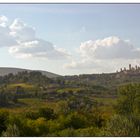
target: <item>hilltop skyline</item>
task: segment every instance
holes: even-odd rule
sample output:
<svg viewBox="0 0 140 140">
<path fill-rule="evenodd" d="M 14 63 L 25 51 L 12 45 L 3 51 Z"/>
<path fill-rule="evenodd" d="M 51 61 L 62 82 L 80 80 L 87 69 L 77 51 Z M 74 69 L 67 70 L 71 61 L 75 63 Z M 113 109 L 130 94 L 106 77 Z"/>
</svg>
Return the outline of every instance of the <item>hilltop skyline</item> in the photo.
<svg viewBox="0 0 140 140">
<path fill-rule="evenodd" d="M 70 75 L 86 73 L 98 73 L 113 72 L 122 67 L 126 67 L 130 64 L 140 66 L 140 45 L 139 38 L 140 34 L 139 30 L 140 20 L 140 4 L 0 4 L 0 48 L 1 56 L 0 67 L 13 67 L 48 71 L 62 75 Z"/>
</svg>

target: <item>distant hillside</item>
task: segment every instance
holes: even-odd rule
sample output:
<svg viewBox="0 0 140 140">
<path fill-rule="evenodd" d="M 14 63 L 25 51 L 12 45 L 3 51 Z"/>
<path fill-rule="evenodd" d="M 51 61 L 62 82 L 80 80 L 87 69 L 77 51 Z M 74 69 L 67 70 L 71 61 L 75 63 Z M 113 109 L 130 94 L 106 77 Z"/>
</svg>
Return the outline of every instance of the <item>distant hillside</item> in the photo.
<svg viewBox="0 0 140 140">
<path fill-rule="evenodd" d="M 0 76 L 2 76 L 6 75 L 10 73 L 15 74 L 19 73 L 18 72 L 26 71 L 30 72 L 28 71 L 39 71 L 44 75 L 50 78 L 53 78 L 61 76 L 50 72 L 38 70 L 31 70 L 27 69 L 15 68 L 4 67 L 0 67 Z"/>
<path fill-rule="evenodd" d="M 66 76 L 62 77 L 66 82 L 67 80 L 67 83 L 71 83 L 72 84 L 73 82 L 73 85 L 83 85 L 81 84 L 86 85 L 90 85 L 90 86 L 94 85 L 98 85 L 106 87 L 114 87 L 118 86 L 122 84 L 133 83 L 140 83 L 140 70 L 135 71 L 135 70 L 133 71 L 125 71 L 113 73 L 94 74 L 86 74 L 70 76 Z"/>
</svg>

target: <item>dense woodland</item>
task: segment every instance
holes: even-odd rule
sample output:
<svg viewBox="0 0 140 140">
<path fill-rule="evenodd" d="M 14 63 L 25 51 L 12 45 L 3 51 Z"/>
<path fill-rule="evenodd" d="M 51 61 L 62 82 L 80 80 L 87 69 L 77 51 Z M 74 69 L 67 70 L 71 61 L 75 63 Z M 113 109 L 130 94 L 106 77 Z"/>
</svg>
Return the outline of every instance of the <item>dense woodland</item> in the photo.
<svg viewBox="0 0 140 140">
<path fill-rule="evenodd" d="M 28 136 L 26 137 L 35 136 L 43 137 L 58 136 L 77 136 L 75 137 L 87 136 L 140 136 L 140 73 L 121 73 L 99 74 L 67 76 L 62 76 L 55 78 L 49 78 L 41 74 L 41 72 L 35 71 L 30 72 L 24 71 L 14 75 L 12 73 L 5 76 L 0 76 L 0 136 L 7 137 L 11 136 L 15 137 L 19 136 L 21 137 Z"/>
</svg>

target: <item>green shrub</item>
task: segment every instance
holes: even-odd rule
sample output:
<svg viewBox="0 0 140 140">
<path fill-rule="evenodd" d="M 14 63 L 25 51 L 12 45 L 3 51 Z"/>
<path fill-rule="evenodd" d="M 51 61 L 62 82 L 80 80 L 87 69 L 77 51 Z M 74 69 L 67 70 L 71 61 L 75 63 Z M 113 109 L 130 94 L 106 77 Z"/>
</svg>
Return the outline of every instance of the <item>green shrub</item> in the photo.
<svg viewBox="0 0 140 140">
<path fill-rule="evenodd" d="M 49 120 L 48 119 L 47 124 L 49 131 L 49 133 L 54 133 L 63 129 L 62 123 L 61 125 L 59 120 Z"/>
<path fill-rule="evenodd" d="M 37 119 L 39 116 L 40 115 L 36 112 L 35 112 L 29 111 L 31 112 L 26 112 L 25 115 L 26 118 L 33 119 Z"/>
<path fill-rule="evenodd" d="M 8 126 L 5 132 L 2 133 L 2 136 L 5 137 L 19 137 L 20 136 L 20 132 L 17 126 L 15 124 L 13 125 L 8 125 Z"/>
<path fill-rule="evenodd" d="M 25 116 L 17 115 L 10 114 L 8 118 L 7 125 L 7 127 L 11 126 L 10 127 L 15 125 L 18 129 L 19 131 L 20 136 L 25 136 L 25 133 L 27 129 L 26 129 L 25 125 L 26 123 L 26 119 L 23 117 Z"/>
<path fill-rule="evenodd" d="M 136 127 L 133 121 L 132 120 L 127 118 L 128 117 L 118 115 L 114 115 L 108 123 L 107 126 L 105 133 L 106 136 L 117 136 L 119 137 L 122 136 L 120 137 L 124 136 L 122 137 L 127 136 L 139 136 L 140 132 L 139 127 Z"/>
<path fill-rule="evenodd" d="M 75 129 L 82 128 L 86 127 L 87 121 L 85 116 L 77 113 L 78 112 L 74 112 L 74 113 L 69 114 L 64 121 L 65 122 L 61 122 L 63 123 L 65 128 L 74 128 Z"/>
<path fill-rule="evenodd" d="M 56 118 L 55 117 L 54 110 L 50 108 L 40 108 L 38 114 L 39 112 L 39 116 L 42 117 L 46 118 L 48 120 Z"/>
<path fill-rule="evenodd" d="M 96 136 L 101 136 L 100 133 L 101 130 L 97 127 L 87 127 L 89 128 L 77 129 L 75 132 L 75 136 L 82 137 L 96 137 L 94 136 L 98 137 Z"/>
<path fill-rule="evenodd" d="M 65 129 L 56 133 L 55 135 L 57 136 L 64 137 L 74 137 L 76 134 L 74 129 L 72 128 L 69 128 Z"/>
<path fill-rule="evenodd" d="M 8 111 L 4 110 L 0 110 L 0 134 L 3 133 L 1 132 L 6 130 L 6 125 L 8 118 L 9 114 Z"/>
<path fill-rule="evenodd" d="M 117 114 L 118 113 L 124 115 L 139 114 L 140 112 L 140 84 L 126 84 L 128 85 L 121 86 L 118 90 L 119 96 L 118 103 L 116 107 Z"/>
</svg>

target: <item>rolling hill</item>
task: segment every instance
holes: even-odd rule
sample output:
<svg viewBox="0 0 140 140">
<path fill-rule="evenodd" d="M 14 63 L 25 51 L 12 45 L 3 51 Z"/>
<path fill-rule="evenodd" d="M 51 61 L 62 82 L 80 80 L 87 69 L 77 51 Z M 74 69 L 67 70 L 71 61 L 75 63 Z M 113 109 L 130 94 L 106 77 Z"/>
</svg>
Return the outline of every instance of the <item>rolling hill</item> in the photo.
<svg viewBox="0 0 140 140">
<path fill-rule="evenodd" d="M 44 75 L 50 78 L 53 78 L 61 76 L 60 75 L 52 73 L 47 71 L 35 70 L 26 69 L 18 68 L 4 67 L 0 67 L 0 76 L 2 76 L 6 75 L 10 73 L 15 74 L 19 73 L 18 72 L 26 71 L 30 72 L 28 71 L 38 71 L 42 73 Z"/>
</svg>

